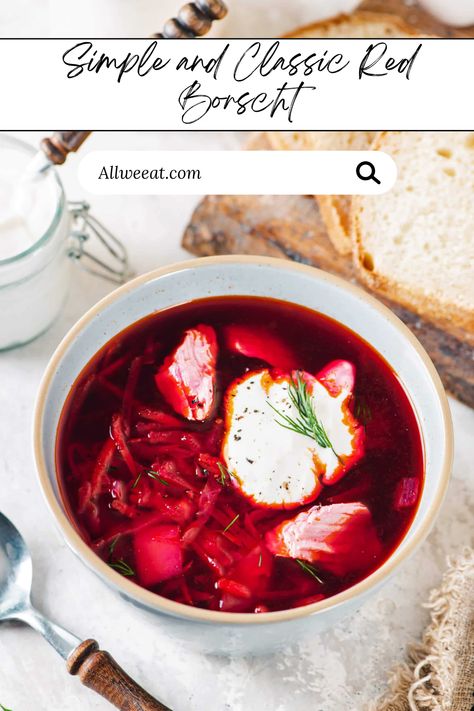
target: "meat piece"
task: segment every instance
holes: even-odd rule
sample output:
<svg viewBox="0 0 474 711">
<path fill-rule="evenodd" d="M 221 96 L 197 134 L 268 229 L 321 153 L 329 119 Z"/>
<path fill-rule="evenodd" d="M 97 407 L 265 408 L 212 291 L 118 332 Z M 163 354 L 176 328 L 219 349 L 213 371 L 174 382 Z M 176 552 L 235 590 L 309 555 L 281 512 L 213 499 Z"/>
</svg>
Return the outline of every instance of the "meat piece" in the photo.
<svg viewBox="0 0 474 711">
<path fill-rule="evenodd" d="M 215 405 L 217 344 L 216 334 L 213 328 L 207 325 L 201 325 L 186 331 L 182 341 L 172 353 L 166 358 L 155 376 L 155 381 L 157 388 L 175 412 L 189 420 L 196 421 L 202 421 L 206 419 L 212 414 Z"/>
<path fill-rule="evenodd" d="M 374 563 L 381 553 L 382 549 L 369 509 L 359 502 L 321 506 L 317 505 L 280 524 L 266 535 L 266 543 L 270 551 L 275 555 L 303 560 L 339 576 L 362 571 Z"/>
</svg>

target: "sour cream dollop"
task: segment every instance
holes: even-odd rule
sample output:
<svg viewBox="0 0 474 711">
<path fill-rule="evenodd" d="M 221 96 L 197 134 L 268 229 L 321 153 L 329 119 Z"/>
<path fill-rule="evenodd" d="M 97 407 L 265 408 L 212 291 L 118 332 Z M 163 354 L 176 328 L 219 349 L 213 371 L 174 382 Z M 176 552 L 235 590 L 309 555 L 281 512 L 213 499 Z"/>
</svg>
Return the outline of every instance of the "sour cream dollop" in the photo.
<svg viewBox="0 0 474 711">
<path fill-rule="evenodd" d="M 361 429 L 349 410 L 348 403 L 351 393 L 349 386 L 339 388 L 337 393 L 306 372 L 302 374 L 315 412 L 329 438 L 332 447 L 323 447 L 314 438 L 282 426 L 282 414 L 296 421 L 301 415 L 289 395 L 289 388 L 296 375 L 273 375 L 267 368 L 247 375 L 231 384 L 226 394 L 226 427 L 222 455 L 233 481 L 243 494 L 259 505 L 280 508 L 292 508 L 315 500 L 324 484 L 337 480 L 362 454 Z"/>
</svg>

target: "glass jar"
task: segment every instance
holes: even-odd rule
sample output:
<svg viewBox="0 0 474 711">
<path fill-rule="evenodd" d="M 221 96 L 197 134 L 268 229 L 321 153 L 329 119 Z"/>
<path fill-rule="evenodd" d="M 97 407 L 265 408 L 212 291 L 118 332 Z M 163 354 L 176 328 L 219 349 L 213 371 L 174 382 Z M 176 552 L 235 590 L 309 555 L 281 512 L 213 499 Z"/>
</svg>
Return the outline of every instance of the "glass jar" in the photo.
<svg viewBox="0 0 474 711">
<path fill-rule="evenodd" d="M 89 214 L 89 206 L 85 203 L 68 204 L 62 184 L 55 170 L 51 168 L 36 187 L 39 205 L 33 207 L 41 212 L 36 221 L 39 234 L 33 234 L 31 244 L 10 256 L 3 257 L 0 243 L 0 350 L 10 349 L 29 342 L 45 331 L 59 314 L 65 301 L 71 279 L 72 262 L 80 260 L 84 267 L 116 283 L 122 283 L 128 276 L 128 262 L 126 253 L 120 242 Z M 9 155 L 9 171 L 6 179 L 15 179 L 20 176 L 36 152 L 34 148 L 20 140 L 0 134 L 0 156 Z M 110 259 L 97 257 L 86 249 L 86 243 L 92 235 L 96 236 Z"/>
</svg>

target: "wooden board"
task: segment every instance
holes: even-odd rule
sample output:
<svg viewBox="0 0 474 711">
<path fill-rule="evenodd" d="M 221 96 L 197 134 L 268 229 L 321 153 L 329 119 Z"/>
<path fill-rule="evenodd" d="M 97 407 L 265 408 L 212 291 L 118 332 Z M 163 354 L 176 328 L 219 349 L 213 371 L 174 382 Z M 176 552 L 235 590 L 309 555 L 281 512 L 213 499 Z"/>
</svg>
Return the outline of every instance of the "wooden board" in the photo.
<svg viewBox="0 0 474 711">
<path fill-rule="evenodd" d="M 197 207 L 184 234 L 183 246 L 196 255 L 203 256 L 222 254 L 248 254 L 284 257 L 321 268 L 355 282 L 354 274 L 351 260 L 338 254 L 334 249 L 327 235 L 316 201 L 313 197 L 295 196 L 207 196 Z M 450 335 L 413 313 L 387 300 L 383 300 L 409 327 L 422 343 L 435 364 L 447 390 L 460 400 L 474 408 L 474 351 L 469 344 Z"/>
</svg>

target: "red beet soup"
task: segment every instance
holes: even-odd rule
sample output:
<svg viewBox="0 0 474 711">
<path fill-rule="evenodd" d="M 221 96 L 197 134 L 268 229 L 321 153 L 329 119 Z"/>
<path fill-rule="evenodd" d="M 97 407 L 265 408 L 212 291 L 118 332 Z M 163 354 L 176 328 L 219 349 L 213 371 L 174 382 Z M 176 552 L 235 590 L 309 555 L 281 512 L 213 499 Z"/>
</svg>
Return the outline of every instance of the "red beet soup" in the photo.
<svg viewBox="0 0 474 711">
<path fill-rule="evenodd" d="M 421 437 L 414 411 L 395 373 L 374 349 L 349 329 L 318 313 L 283 301 L 252 297 L 215 297 L 173 307 L 147 317 L 117 335 L 92 358 L 73 385 L 62 412 L 57 441 L 57 466 L 62 493 L 69 515 L 85 541 L 108 565 L 133 582 L 172 600 L 209 610 L 259 613 L 303 606 L 341 592 L 375 571 L 401 542 L 416 512 L 423 484 L 423 453 Z"/>
</svg>

